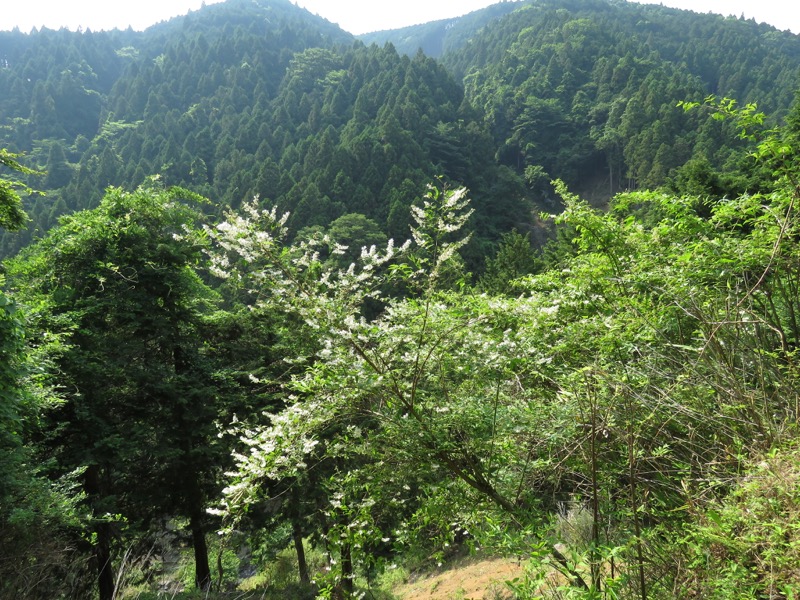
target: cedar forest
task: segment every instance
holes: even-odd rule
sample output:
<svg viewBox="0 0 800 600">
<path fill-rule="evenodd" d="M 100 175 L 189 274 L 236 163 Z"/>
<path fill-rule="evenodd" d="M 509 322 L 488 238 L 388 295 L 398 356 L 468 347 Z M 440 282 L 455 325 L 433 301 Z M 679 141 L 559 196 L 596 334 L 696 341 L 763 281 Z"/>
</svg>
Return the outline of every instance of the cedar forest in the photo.
<svg viewBox="0 0 800 600">
<path fill-rule="evenodd" d="M 616 0 L 509 0 L 459 18 L 357 37 L 285 0 L 225 0 L 144 31 L 0 31 L 0 599 L 395 598 L 393 583 L 467 555 L 516 557 L 525 573 L 492 592 L 495 599 L 800 598 L 800 365 L 795 364 L 800 334 L 800 36 L 752 21 Z"/>
</svg>

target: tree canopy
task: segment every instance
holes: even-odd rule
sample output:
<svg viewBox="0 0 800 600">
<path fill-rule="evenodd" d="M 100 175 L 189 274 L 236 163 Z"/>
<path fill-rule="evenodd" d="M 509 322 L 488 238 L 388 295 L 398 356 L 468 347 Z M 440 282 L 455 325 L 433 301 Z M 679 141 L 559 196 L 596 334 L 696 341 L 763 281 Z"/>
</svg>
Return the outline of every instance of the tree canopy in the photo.
<svg viewBox="0 0 800 600">
<path fill-rule="evenodd" d="M 506 2 L 460 19 L 381 34 L 381 44 L 368 45 L 286 0 L 227 0 L 140 32 L 0 31 L 0 149 L 0 402 L 0 597 L 114 600 L 125 597 L 355 598 L 386 593 L 394 570 L 437 569 L 459 553 L 517 557 L 525 571 L 499 593 L 518 598 L 791 598 L 797 579 L 798 369 L 800 273 L 797 253 L 800 127 L 798 37 L 751 21 L 606 0 Z M 408 44 L 441 50 L 438 59 Z"/>
</svg>

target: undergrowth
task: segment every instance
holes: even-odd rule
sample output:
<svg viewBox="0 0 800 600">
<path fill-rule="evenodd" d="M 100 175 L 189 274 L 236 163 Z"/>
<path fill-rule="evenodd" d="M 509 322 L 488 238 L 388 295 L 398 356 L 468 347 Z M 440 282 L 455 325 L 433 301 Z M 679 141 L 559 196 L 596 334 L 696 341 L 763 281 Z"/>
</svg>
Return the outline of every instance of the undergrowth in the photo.
<svg viewBox="0 0 800 600">
<path fill-rule="evenodd" d="M 685 581 L 686 597 L 710 599 L 800 598 L 800 449 L 796 443 L 790 447 L 772 452 L 753 465 L 728 497 L 710 505 L 690 528 L 684 542 L 689 558 Z"/>
</svg>

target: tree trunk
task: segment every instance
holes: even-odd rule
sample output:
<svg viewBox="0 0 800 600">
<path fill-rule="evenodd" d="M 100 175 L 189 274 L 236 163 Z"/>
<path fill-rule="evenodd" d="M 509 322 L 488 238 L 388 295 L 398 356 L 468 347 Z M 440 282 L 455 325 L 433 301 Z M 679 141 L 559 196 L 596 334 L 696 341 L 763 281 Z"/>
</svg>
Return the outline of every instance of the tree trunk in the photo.
<svg viewBox="0 0 800 600">
<path fill-rule="evenodd" d="M 590 396 L 591 424 L 591 434 L 590 443 L 591 465 L 592 505 L 592 535 L 591 558 L 591 572 L 592 588 L 595 593 L 601 592 L 601 560 L 599 551 L 600 545 L 600 538 L 599 534 L 600 522 L 598 469 L 598 457 L 597 438 L 599 434 L 598 428 L 597 407 L 593 391 Z M 591 383 L 587 378 L 588 389 L 592 390 Z"/>
<path fill-rule="evenodd" d="M 493 501 L 507 512 L 516 524 L 520 525 L 522 521 L 517 519 L 518 509 L 513 503 L 498 492 L 484 476 L 479 464 L 467 462 L 467 468 L 462 467 L 459 461 L 454 459 L 446 452 L 434 448 L 434 452 L 441 462 L 450 469 L 451 473 Z M 562 567 L 564 573 L 570 576 L 574 585 L 589 592 L 589 587 L 581 576 L 569 563 L 567 559 L 554 545 L 550 544 L 551 554 Z"/>
<path fill-rule="evenodd" d="M 351 546 L 349 543 L 342 545 L 341 553 L 342 573 L 341 584 L 341 588 L 344 598 L 348 598 L 352 597 L 354 588 L 353 585 L 353 570 Z"/>
<path fill-rule="evenodd" d="M 614 195 L 613 174 L 613 162 L 611 157 L 609 155 L 608 161 L 609 171 L 610 191 L 610 195 L 613 196 Z"/>
<path fill-rule="evenodd" d="M 110 539 L 111 537 L 110 524 L 106 523 L 99 523 L 96 529 L 97 539 L 95 544 L 94 553 L 98 571 L 98 578 L 99 596 L 100 600 L 112 600 L 114 596 L 115 586 L 114 576 L 110 548 Z"/>
<path fill-rule="evenodd" d="M 195 563 L 195 582 L 197 587 L 204 591 L 209 591 L 212 582 L 208 556 L 208 549 L 204 529 L 202 523 L 202 516 L 195 514 L 191 517 L 190 524 L 194 551 Z"/>
<path fill-rule="evenodd" d="M 295 519 L 292 523 L 293 529 L 293 539 L 297 555 L 299 575 L 300 582 L 305 585 L 310 584 L 310 579 L 303 544 L 303 539 L 302 532 L 299 521 Z"/>
<path fill-rule="evenodd" d="M 110 548 L 111 544 L 111 525 L 107 522 L 98 522 L 95 528 L 96 539 L 93 550 L 98 576 L 98 582 L 99 600 L 113 600 L 115 588 L 114 574 Z M 101 496 L 100 466 L 92 465 L 86 469 L 84 489 L 94 505 Z"/>
<path fill-rule="evenodd" d="M 184 467 L 187 477 L 185 484 L 188 489 L 187 495 L 189 499 L 187 508 L 190 515 L 190 525 L 195 561 L 195 581 L 197 588 L 207 592 L 211 587 L 212 581 L 208 555 L 208 550 L 203 523 L 204 508 L 203 503 L 203 495 L 198 473 L 193 465 L 193 424 L 188 418 L 187 412 L 182 404 L 178 404 L 177 422 L 179 423 L 183 437 L 180 444 L 183 451 Z M 182 376 L 190 372 L 190 366 L 180 345 L 176 344 L 172 350 L 175 374 Z"/>
</svg>

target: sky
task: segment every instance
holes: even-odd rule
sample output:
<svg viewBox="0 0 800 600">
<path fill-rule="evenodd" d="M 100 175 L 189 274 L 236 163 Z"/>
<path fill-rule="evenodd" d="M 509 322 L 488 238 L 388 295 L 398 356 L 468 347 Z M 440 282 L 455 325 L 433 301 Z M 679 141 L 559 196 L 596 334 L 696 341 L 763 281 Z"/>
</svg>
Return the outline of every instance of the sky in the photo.
<svg viewBox="0 0 800 600">
<path fill-rule="evenodd" d="M 36 27 L 101 30 L 114 28 L 142 30 L 153 24 L 201 8 L 202 0 L 1 0 L 3 6 L 0 10 L 0 30 L 9 30 L 17 27 L 25 33 Z M 294 0 L 297 4 L 357 35 L 373 31 L 391 29 L 462 15 L 497 2 L 497 0 Z M 752 17 L 761 22 L 766 22 L 782 30 L 788 29 L 800 35 L 800 3 L 795 0 L 659 0 L 655 1 L 641 0 L 645 2 L 691 10 L 702 13 L 711 12 L 726 15 Z M 205 4 L 212 4 L 221 0 L 206 0 Z"/>
</svg>

